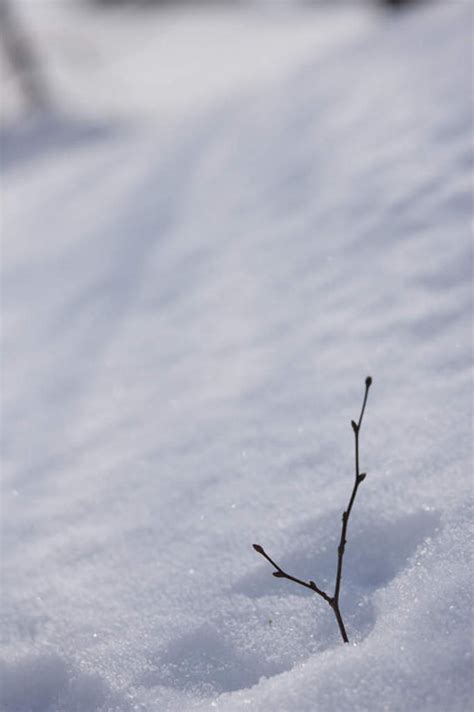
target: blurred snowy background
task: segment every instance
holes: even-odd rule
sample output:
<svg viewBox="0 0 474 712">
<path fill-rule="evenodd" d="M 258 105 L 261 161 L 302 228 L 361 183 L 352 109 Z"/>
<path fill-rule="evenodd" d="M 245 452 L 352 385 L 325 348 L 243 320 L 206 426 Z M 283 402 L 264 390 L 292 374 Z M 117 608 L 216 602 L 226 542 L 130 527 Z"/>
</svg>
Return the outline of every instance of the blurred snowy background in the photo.
<svg viewBox="0 0 474 712">
<path fill-rule="evenodd" d="M 411 3 L 353 2 L 223 2 L 211 4 L 56 0 L 3 0 L 0 41 L 2 197 L 2 480 L 0 708 L 3 712 L 174 712 L 201 710 L 276 712 L 467 711 L 472 707 L 472 144 L 473 140 L 472 59 L 473 4 L 468 0 Z M 329 589 L 333 586 L 340 521 L 353 483 L 353 436 L 349 421 L 359 413 L 364 377 L 375 378 L 361 440 L 362 467 L 367 472 L 350 521 L 341 603 L 351 644 L 342 645 L 333 614 L 319 598 L 271 576 L 271 569 L 250 547 L 257 541 L 292 573 Z"/>
</svg>

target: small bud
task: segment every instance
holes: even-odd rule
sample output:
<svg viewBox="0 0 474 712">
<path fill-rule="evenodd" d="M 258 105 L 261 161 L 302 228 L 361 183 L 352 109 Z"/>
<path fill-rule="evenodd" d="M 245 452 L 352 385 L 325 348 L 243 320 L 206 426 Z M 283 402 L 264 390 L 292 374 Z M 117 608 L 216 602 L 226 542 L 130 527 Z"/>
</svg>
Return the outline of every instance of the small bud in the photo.
<svg viewBox="0 0 474 712">
<path fill-rule="evenodd" d="M 254 550 L 261 554 L 264 554 L 264 550 L 263 547 L 257 544 L 253 544 L 253 546 Z"/>
<path fill-rule="evenodd" d="M 309 585 L 312 587 L 310 588 L 316 589 L 316 585 L 315 585 L 314 581 L 310 580 L 309 583 Z"/>
<path fill-rule="evenodd" d="M 358 427 L 357 423 L 353 420 L 351 420 L 351 424 L 354 432 L 357 433 L 358 431 Z"/>
<path fill-rule="evenodd" d="M 285 577 L 285 574 L 283 572 L 279 571 L 275 571 L 274 573 L 273 571 L 273 576 L 278 578 Z"/>
<path fill-rule="evenodd" d="M 361 483 L 366 477 L 366 473 L 360 473 L 358 477 L 358 482 Z"/>
<path fill-rule="evenodd" d="M 368 389 L 371 385 L 372 383 L 372 379 L 369 375 L 365 380 L 365 384 Z"/>
</svg>

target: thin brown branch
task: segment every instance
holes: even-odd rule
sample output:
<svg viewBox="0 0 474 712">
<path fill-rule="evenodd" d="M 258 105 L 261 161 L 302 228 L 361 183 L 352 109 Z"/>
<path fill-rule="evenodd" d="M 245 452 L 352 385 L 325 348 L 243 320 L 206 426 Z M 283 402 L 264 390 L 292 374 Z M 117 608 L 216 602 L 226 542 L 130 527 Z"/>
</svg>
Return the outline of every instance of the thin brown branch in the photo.
<svg viewBox="0 0 474 712">
<path fill-rule="evenodd" d="M 363 417 L 367 401 L 369 390 L 373 380 L 368 376 L 365 381 L 365 393 L 362 407 L 358 422 L 351 421 L 355 439 L 355 478 L 354 485 L 347 509 L 343 512 L 342 519 L 342 527 L 340 540 L 338 548 L 338 558 L 334 599 L 335 604 L 338 608 L 342 575 L 343 559 L 345 550 L 347 530 L 349 519 L 359 486 L 366 477 L 366 473 L 360 473 L 359 466 L 359 436 Z"/>
<path fill-rule="evenodd" d="M 339 606 L 339 599 L 342 576 L 343 561 L 345 550 L 348 522 L 359 486 L 366 477 L 366 473 L 360 473 L 359 466 L 359 435 L 366 406 L 369 390 L 372 383 L 372 377 L 367 377 L 365 381 L 365 392 L 361 411 L 358 422 L 351 421 L 355 439 L 355 480 L 348 506 L 342 516 L 342 527 L 340 540 L 338 548 L 338 554 L 335 589 L 334 595 L 331 597 L 311 580 L 307 582 L 297 578 L 285 572 L 265 551 L 261 545 L 254 544 L 253 548 L 269 562 L 275 569 L 273 576 L 286 579 L 311 590 L 323 598 L 333 609 L 342 639 L 345 643 L 349 642 Z"/>
<path fill-rule="evenodd" d="M 326 601 L 330 602 L 330 597 L 323 591 L 312 581 L 307 582 L 297 578 L 287 573 L 277 564 L 272 560 L 261 546 L 254 543 L 253 548 L 273 565 L 276 570 L 273 575 L 278 578 L 285 578 L 309 589 L 323 597 Z"/>
</svg>

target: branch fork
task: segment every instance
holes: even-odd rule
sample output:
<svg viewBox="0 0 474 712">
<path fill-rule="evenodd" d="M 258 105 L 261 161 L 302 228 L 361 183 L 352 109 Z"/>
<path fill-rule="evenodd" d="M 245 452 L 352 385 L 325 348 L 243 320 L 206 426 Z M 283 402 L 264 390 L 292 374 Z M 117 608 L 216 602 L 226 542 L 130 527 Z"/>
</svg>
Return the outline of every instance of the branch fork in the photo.
<svg viewBox="0 0 474 712">
<path fill-rule="evenodd" d="M 359 485 L 366 479 L 366 472 L 360 472 L 359 465 L 359 436 L 370 387 L 373 379 L 369 376 L 365 380 L 365 393 L 359 418 L 357 422 L 352 419 L 351 423 L 355 440 L 355 481 L 348 505 L 342 516 L 342 526 L 338 550 L 335 588 L 332 596 L 321 589 L 311 580 L 307 581 L 294 577 L 283 570 L 266 552 L 260 544 L 253 544 L 254 550 L 266 559 L 275 569 L 272 574 L 277 578 L 283 578 L 309 589 L 324 599 L 330 606 L 334 612 L 344 644 L 349 642 L 340 609 L 339 602 L 342 577 L 343 561 L 345 550 L 348 523 Z"/>
</svg>

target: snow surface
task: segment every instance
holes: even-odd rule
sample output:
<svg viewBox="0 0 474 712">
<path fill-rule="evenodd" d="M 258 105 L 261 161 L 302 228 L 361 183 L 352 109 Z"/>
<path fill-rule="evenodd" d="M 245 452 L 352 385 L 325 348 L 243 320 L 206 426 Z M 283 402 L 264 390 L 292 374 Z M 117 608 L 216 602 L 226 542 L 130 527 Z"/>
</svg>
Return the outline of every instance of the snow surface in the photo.
<svg viewBox="0 0 474 712">
<path fill-rule="evenodd" d="M 194 103 L 170 102 L 168 116 L 145 111 L 146 99 L 121 122 L 114 101 L 107 119 L 84 115 L 85 100 L 74 118 L 72 95 L 67 113 L 33 122 L 3 125 L 3 388 L 1 710 L 7 712 L 339 711 L 470 710 L 472 705 L 472 250 L 470 241 L 472 202 L 471 3 L 425 4 L 405 14 L 353 20 L 353 7 L 336 13 L 331 41 L 315 42 L 309 59 L 271 43 L 278 71 L 251 76 L 229 70 L 225 91 L 208 86 Z M 332 611 L 318 596 L 271 576 L 271 567 L 250 548 L 256 541 L 293 574 L 332 587 L 340 522 L 353 482 L 353 437 L 349 420 L 358 416 L 365 375 L 374 379 L 361 438 L 362 467 L 367 473 L 351 517 L 342 590 L 342 607 L 351 644 L 342 645 Z M 290 46 L 309 14 L 287 23 Z M 152 53 L 148 38 L 143 50 L 149 63 Z"/>
</svg>

